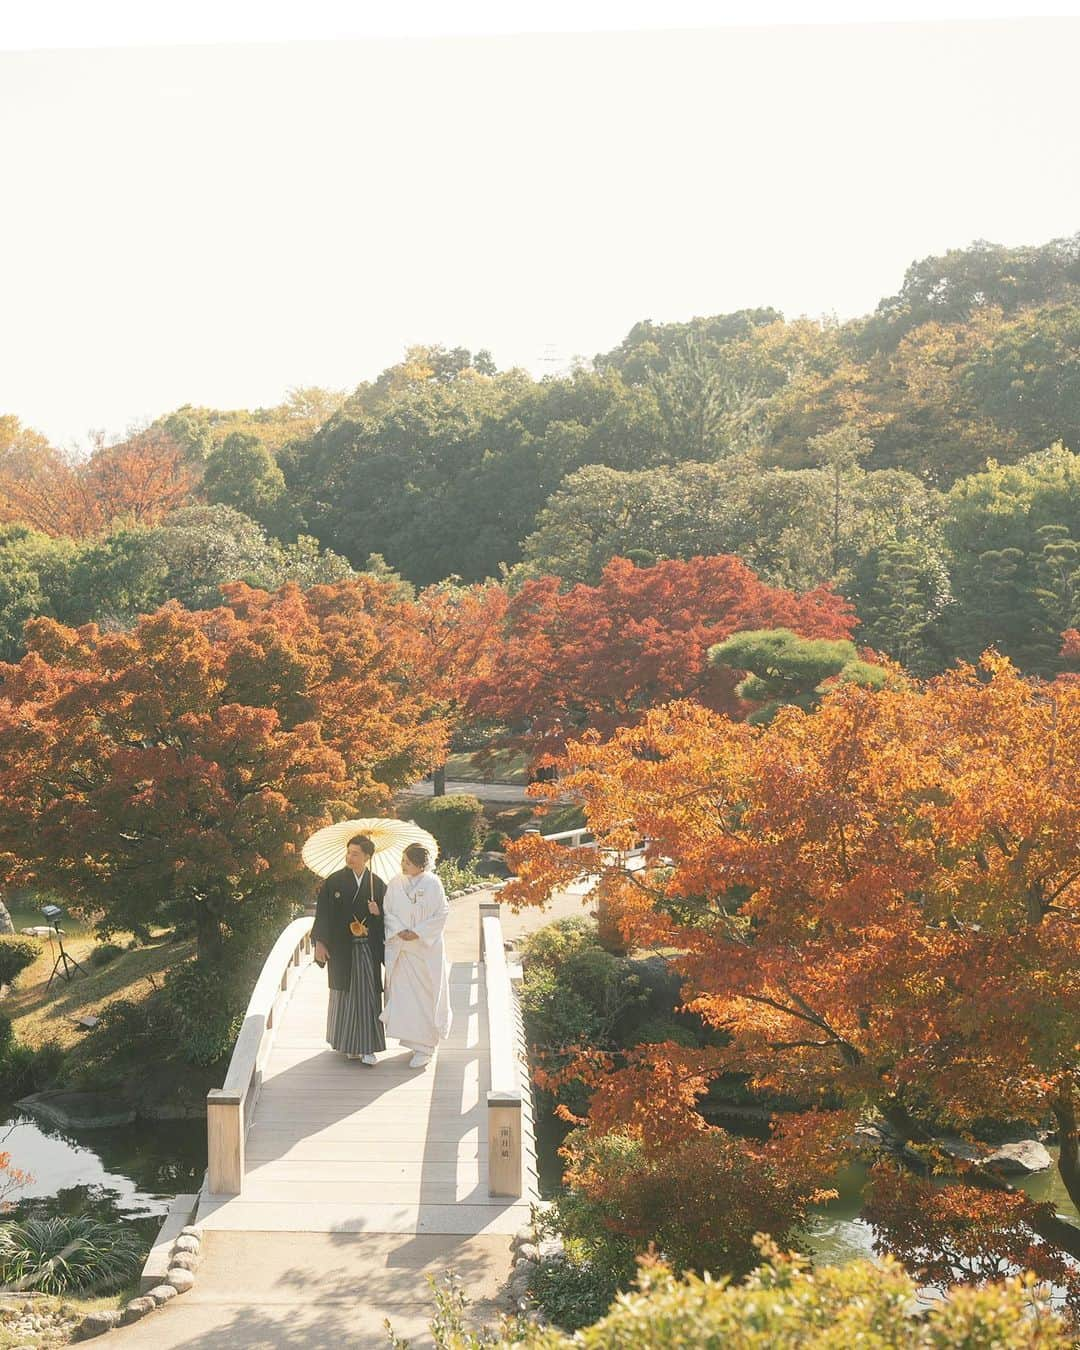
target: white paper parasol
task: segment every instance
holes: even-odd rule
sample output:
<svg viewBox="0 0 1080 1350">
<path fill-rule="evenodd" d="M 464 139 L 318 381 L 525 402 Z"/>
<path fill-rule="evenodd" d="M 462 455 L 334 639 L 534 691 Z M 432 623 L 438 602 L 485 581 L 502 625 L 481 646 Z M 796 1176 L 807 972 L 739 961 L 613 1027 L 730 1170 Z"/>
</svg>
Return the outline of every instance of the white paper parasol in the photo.
<svg viewBox="0 0 1080 1350">
<path fill-rule="evenodd" d="M 387 883 L 400 873 L 402 853 L 407 844 L 418 843 L 428 849 L 433 864 L 438 852 L 438 846 L 432 835 L 412 822 L 389 818 L 371 818 L 344 821 L 321 829 L 311 836 L 303 846 L 302 859 L 309 869 L 324 878 L 346 865 L 346 848 L 348 840 L 358 834 L 368 835 L 376 850 L 371 862 L 371 871 Z"/>
</svg>

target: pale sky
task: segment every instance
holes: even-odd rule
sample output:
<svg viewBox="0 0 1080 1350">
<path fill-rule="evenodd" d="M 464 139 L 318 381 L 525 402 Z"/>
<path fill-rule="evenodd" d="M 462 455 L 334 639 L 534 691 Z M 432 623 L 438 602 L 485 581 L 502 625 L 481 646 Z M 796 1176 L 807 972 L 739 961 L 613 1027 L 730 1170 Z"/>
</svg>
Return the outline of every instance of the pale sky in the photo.
<svg viewBox="0 0 1080 1350">
<path fill-rule="evenodd" d="M 224 408 L 276 404 L 293 385 L 355 386 L 420 342 L 490 348 L 499 366 L 523 365 L 538 375 L 615 345 L 638 318 L 668 321 L 768 304 L 789 315 L 861 314 L 898 287 L 911 260 L 984 238 L 1007 244 L 1039 243 L 1080 229 L 1075 86 L 1080 30 L 1073 5 L 1040 4 L 1045 19 L 975 21 L 971 15 L 1017 13 L 1019 6 L 953 3 L 950 22 L 842 22 L 868 5 L 622 4 L 528 5 L 358 5 L 167 6 L 0 2 L 0 407 L 64 445 L 84 444 L 92 428 L 112 434 L 187 402 Z M 934 11 L 882 4 L 879 17 Z M 792 13 L 821 21 L 797 27 Z"/>
</svg>

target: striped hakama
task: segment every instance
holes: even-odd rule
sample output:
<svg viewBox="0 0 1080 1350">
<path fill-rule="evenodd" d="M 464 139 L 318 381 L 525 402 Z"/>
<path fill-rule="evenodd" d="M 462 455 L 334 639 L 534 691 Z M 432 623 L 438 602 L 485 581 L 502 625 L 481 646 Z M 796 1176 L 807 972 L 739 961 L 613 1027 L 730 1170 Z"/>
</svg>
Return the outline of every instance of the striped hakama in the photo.
<svg viewBox="0 0 1080 1350">
<path fill-rule="evenodd" d="M 332 1048 L 345 1054 L 361 1055 L 377 1053 L 386 1049 L 384 1025 L 380 1019 L 382 1008 L 382 989 L 380 969 L 366 940 L 355 937 L 352 941 L 350 983 L 348 991 L 329 989 L 329 998 L 326 1037 Z"/>
</svg>

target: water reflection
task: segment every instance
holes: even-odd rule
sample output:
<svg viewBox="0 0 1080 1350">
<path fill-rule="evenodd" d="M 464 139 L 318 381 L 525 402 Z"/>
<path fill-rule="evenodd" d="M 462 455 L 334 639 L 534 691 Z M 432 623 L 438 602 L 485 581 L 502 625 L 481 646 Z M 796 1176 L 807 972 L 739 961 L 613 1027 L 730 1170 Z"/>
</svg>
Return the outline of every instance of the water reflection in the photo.
<svg viewBox="0 0 1080 1350">
<path fill-rule="evenodd" d="M 19 1212 L 90 1214 L 100 1219 L 151 1220 L 153 1228 L 177 1193 L 198 1191 L 206 1163 L 205 1129 L 199 1121 L 141 1122 L 125 1126 L 76 1131 L 41 1122 L 11 1107 L 3 1113 L 0 1129 L 0 1150 L 10 1153 L 12 1165 L 33 1175 L 33 1181 L 13 1196 Z"/>
</svg>

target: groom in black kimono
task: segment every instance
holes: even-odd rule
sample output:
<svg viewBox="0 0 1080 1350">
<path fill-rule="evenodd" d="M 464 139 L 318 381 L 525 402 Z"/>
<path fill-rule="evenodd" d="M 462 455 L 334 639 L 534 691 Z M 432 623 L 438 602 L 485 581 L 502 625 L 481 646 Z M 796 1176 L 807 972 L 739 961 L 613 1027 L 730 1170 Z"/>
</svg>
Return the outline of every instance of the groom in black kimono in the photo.
<svg viewBox="0 0 1080 1350">
<path fill-rule="evenodd" d="M 321 966 L 328 966 L 329 1001 L 326 1037 L 332 1047 L 368 1065 L 376 1064 L 375 1053 L 385 1049 L 385 1030 L 379 1016 L 382 1010 L 381 968 L 384 958 L 384 937 L 382 907 L 387 885 L 371 871 L 370 864 L 375 846 L 369 837 L 359 834 L 348 841 L 345 867 L 327 877 L 319 890 L 311 936 L 315 946 L 315 961 Z"/>
</svg>

